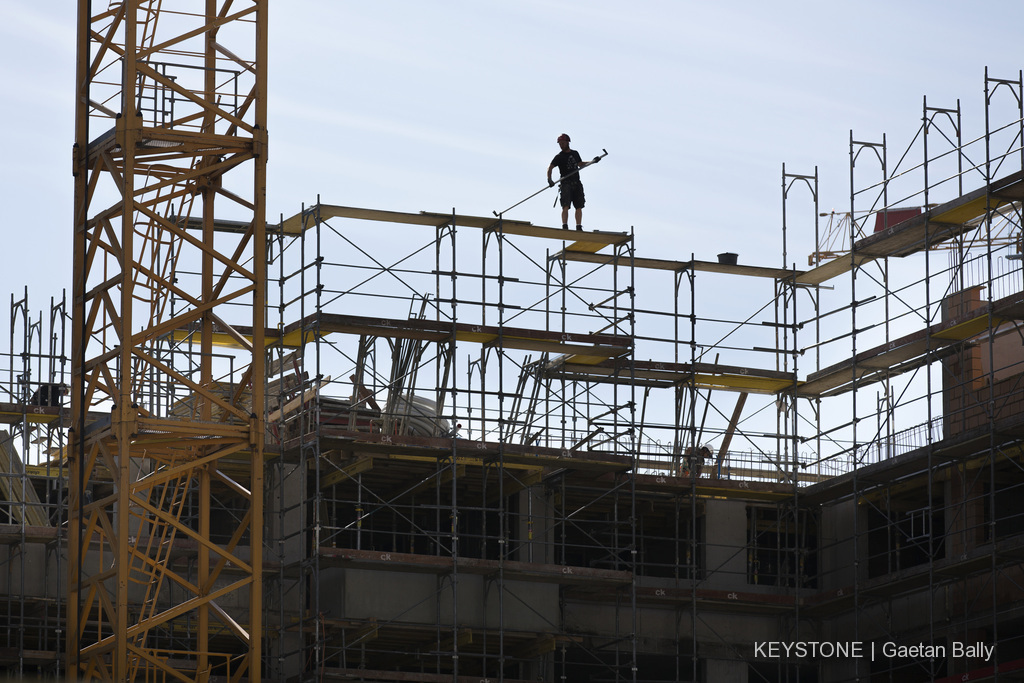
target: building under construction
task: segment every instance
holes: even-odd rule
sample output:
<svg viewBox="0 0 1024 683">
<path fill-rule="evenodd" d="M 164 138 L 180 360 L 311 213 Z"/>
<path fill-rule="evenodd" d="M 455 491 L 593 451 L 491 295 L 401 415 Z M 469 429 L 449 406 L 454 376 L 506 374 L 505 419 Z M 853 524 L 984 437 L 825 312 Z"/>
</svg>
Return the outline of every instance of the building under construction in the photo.
<svg viewBox="0 0 1024 683">
<path fill-rule="evenodd" d="M 781 268 L 725 253 L 716 261 L 648 257 L 628 230 L 566 231 L 508 218 L 347 207 L 316 199 L 289 218 L 265 223 L 263 199 L 230 189 L 222 177 L 250 163 L 245 181 L 258 188 L 265 177 L 261 32 L 266 10 L 254 2 L 255 54 L 216 40 L 202 41 L 186 73 L 187 49 L 164 63 L 155 58 L 176 41 L 150 35 L 117 12 L 91 16 L 92 45 L 78 72 L 92 94 L 78 103 L 76 265 L 72 296 L 40 307 L 25 293 L 11 297 L 10 337 L 0 372 L 0 616 L 0 667 L 11 675 L 115 680 L 440 681 L 974 681 L 1024 678 L 1024 285 L 1020 261 L 1024 163 L 1024 79 L 986 76 L 982 133 L 967 138 L 960 108 L 924 104 L 920 132 L 904 150 L 851 138 L 849 208 L 821 215 L 817 174 L 782 171 Z M 813 229 L 815 250 L 803 264 L 792 263 L 787 240 Z M 216 214 L 213 198 L 249 212 L 249 219 Z M 114 110 L 112 92 L 137 105 L 129 116 Z M 136 70 L 119 79 L 105 76 L 109 64 Z M 134 191 L 103 195 L 111 178 Z M 203 33 L 182 23 L 181 45 Z"/>
</svg>

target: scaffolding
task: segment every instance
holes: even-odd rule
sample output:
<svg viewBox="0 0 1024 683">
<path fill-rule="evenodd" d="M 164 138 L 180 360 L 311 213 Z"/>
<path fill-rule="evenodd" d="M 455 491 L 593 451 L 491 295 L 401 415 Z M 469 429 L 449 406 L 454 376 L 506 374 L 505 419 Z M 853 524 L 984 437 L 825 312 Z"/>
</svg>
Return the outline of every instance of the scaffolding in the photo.
<svg viewBox="0 0 1024 683">
<path fill-rule="evenodd" d="M 279 643 L 307 677 L 436 680 L 462 676 L 515 680 L 709 680 L 741 671 L 751 680 L 853 680 L 866 675 L 928 680 L 947 675 L 985 675 L 980 658 L 758 661 L 751 644 L 758 640 L 852 639 L 873 644 L 991 642 L 1004 654 L 1015 650 L 1012 591 L 1020 557 L 1012 538 L 1013 472 L 1020 468 L 1015 400 L 1020 358 L 1007 351 L 1020 311 L 1019 241 L 1021 186 L 1020 81 L 986 77 L 986 131 L 965 143 L 959 111 L 925 105 L 921 134 L 891 169 L 885 144 L 850 139 L 850 210 L 843 250 L 819 235 L 818 176 L 783 172 L 783 268 L 637 256 L 631 229 L 620 242 L 512 221 L 439 213 L 405 214 L 316 204 L 283 223 L 294 237 L 277 252 L 299 252 L 298 267 L 281 267 L 280 339 L 306 340 L 298 410 L 283 419 L 278 480 L 294 477 L 305 504 L 278 507 L 278 526 L 303 539 L 280 557 Z M 788 265 L 790 205 L 803 188 L 809 191 L 816 242 L 808 270 Z M 739 320 L 722 319 L 715 297 L 739 275 L 748 301 L 763 280 L 766 296 Z M 991 126 L 992 94 L 1009 90 L 1017 108 L 1004 127 Z M 864 184 L 860 176 L 867 157 L 879 161 L 881 179 Z M 976 610 L 984 590 L 992 592 L 989 613 Z M 303 614 L 289 618 L 284 605 L 298 602 Z M 543 239 L 562 240 L 560 248 L 540 250 Z M 389 593 L 388 610 L 378 612 L 380 592 Z M 743 636 L 735 636 L 737 613 L 744 616 Z M 367 246 L 385 232 L 386 248 Z M 371 317 L 333 311 L 373 310 Z M 908 162 L 916 145 L 923 161 Z"/>
<path fill-rule="evenodd" d="M 327 205 L 319 202 L 283 224 L 280 254 L 280 367 L 290 356 L 301 359 L 277 385 L 291 388 L 273 402 L 296 409 L 273 412 L 282 446 L 272 477 L 302 495 L 278 503 L 278 527 L 284 537 L 302 541 L 280 545 L 280 632 L 282 677 L 300 671 L 310 677 L 388 679 L 396 661 L 425 677 L 524 680 L 571 666 L 608 670 L 621 679 L 635 658 L 634 629 L 627 619 L 614 634 L 572 634 L 561 627 L 560 588 L 568 583 L 582 596 L 604 590 L 622 615 L 633 614 L 634 398 L 631 383 L 632 328 L 629 233 L 575 234 L 518 221 L 447 214 L 407 214 Z M 552 243 L 570 250 L 615 249 L 609 280 L 601 267 L 571 273 L 564 258 L 540 248 Z M 619 380 L 598 390 L 577 381 L 551 378 L 551 368 L 580 363 L 600 367 Z M 366 243 L 382 234 L 388 243 L 412 245 L 413 251 L 379 256 Z M 285 349 L 287 339 L 311 340 L 298 355 Z M 297 270 L 287 271 L 288 254 L 297 255 Z M 301 616 L 283 608 L 302 604 Z M 340 312 L 366 310 L 373 316 Z"/>
<path fill-rule="evenodd" d="M 849 211 L 822 216 L 818 174 L 781 169 L 781 266 L 745 262 L 751 257 L 722 254 L 718 260 L 647 258 L 634 229 L 571 232 L 510 218 L 356 208 L 316 202 L 267 229 L 267 329 L 238 325 L 168 329 L 149 352 L 181 376 L 194 377 L 209 358 L 228 369 L 219 396 L 240 391 L 237 351 L 261 333 L 266 341 L 262 671 L 268 681 L 710 681 L 999 680 L 1024 667 L 1024 537 L 1019 532 L 1024 426 L 1024 301 L 1020 244 L 1024 190 L 1024 78 L 998 79 L 985 74 L 984 131 L 969 139 L 960 108 L 923 103 L 921 128 L 904 152 L 850 135 Z M 62 581 L 64 448 L 69 422 L 62 405 L 45 405 L 65 381 L 65 302 L 52 302 L 48 320 L 28 314 L 27 295 L 11 302 L 12 332 L 0 408 L 14 452 L 3 472 L 3 608 L 16 628 L 4 635 L 2 665 L 12 672 L 57 674 L 67 606 Z M 150 415 L 182 418 L 197 411 L 197 392 L 160 375 L 139 398 Z M 873 651 L 920 646 L 916 653 L 869 656 L 766 656 L 758 642 L 862 643 Z M 246 554 L 247 536 L 230 539 L 246 511 L 226 483 L 209 500 L 210 538 Z M 198 622 L 183 618 L 153 637 L 182 663 Z M 189 577 L 202 550 L 178 539 L 167 559 Z M 182 525 L 195 523 L 199 493 L 181 491 Z M 250 481 L 247 460 L 225 462 L 232 481 Z M 244 234 L 247 223 L 216 220 L 217 234 Z M 808 234 L 814 239 L 806 270 L 793 257 Z M 193 339 L 201 333 L 225 352 L 198 351 Z M 953 647 L 979 643 L 996 649 L 961 652 Z M 236 619 L 247 612 L 239 603 L 223 608 Z"/>
<path fill-rule="evenodd" d="M 0 667 L 20 676 L 32 670 L 57 674 L 62 650 L 61 630 L 64 618 L 65 567 L 67 472 L 59 463 L 69 422 L 66 406 L 68 359 L 64 356 L 62 342 L 69 319 L 65 299 L 50 301 L 48 312 L 31 310 L 27 289 L 19 299 L 12 295 L 10 305 L 8 352 L 4 354 L 0 390 L 0 574 L 4 579 L 0 609 L 1 618 L 8 627 L 0 635 Z"/>
<path fill-rule="evenodd" d="M 791 603 L 734 587 L 741 576 L 756 586 L 811 587 L 814 561 L 797 541 L 815 534 L 817 523 L 788 503 L 797 484 L 825 480 L 826 473 L 802 474 L 777 395 L 796 386 L 795 324 L 777 292 L 798 273 L 783 268 L 635 257 L 632 231 L 575 233 L 511 220 L 436 213 L 411 214 L 328 205 L 319 201 L 282 223 L 276 248 L 280 316 L 272 416 L 281 449 L 271 476 L 277 489 L 279 659 L 282 677 L 393 679 L 396 661 L 410 679 L 639 680 L 698 680 L 705 674 L 699 651 L 710 647 L 736 654 L 721 615 L 697 618 L 700 611 L 786 612 Z M 762 283 L 765 301 L 740 321 L 699 315 L 698 277 L 721 280 L 741 275 Z M 707 539 L 702 517 L 715 498 L 751 499 L 756 557 L 749 563 L 731 542 Z M 660 636 L 641 635 L 640 616 L 658 620 Z M 736 397 L 730 414 L 723 413 L 717 398 L 726 391 Z M 641 277 L 652 287 L 639 295 Z"/>
<path fill-rule="evenodd" d="M 998 661 L 976 656 L 919 656 L 858 659 L 823 667 L 824 675 L 906 680 L 985 680 L 998 677 L 1021 666 L 1018 577 L 1020 557 L 1010 493 L 1021 484 L 1019 450 L 1021 355 L 1019 350 L 1021 202 L 1024 197 L 1021 78 L 997 79 L 985 74 L 984 134 L 965 141 L 960 107 L 935 107 L 924 98 L 921 129 L 893 166 L 886 143 L 850 139 L 850 209 L 845 220 L 847 247 L 831 261 L 822 259 L 831 249 L 818 240 L 810 269 L 796 281 L 815 286 L 829 281 L 850 294 L 846 307 L 827 310 L 818 299 L 816 321 L 834 313 L 850 316 L 842 334 L 827 339 L 819 326 L 813 348 L 817 365 L 795 393 L 813 406 L 814 419 L 802 438 L 816 443 L 817 460 L 848 461 L 850 472 L 806 491 L 805 501 L 821 507 L 823 519 L 832 518 L 820 541 L 823 555 L 854 557 L 854 563 L 823 562 L 822 583 L 834 592 L 806 610 L 836 632 L 874 645 L 923 643 L 949 653 L 957 642 L 994 645 Z M 995 125 L 992 115 L 999 110 L 1009 122 Z M 863 180 L 875 171 L 880 171 L 880 180 Z"/>
</svg>

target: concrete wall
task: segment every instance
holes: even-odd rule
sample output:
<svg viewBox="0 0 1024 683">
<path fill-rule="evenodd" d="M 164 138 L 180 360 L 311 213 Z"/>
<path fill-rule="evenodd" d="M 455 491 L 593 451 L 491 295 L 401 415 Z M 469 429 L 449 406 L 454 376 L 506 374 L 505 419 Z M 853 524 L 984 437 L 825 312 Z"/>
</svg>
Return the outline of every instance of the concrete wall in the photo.
<svg viewBox="0 0 1024 683">
<path fill-rule="evenodd" d="M 710 499 L 705 503 L 705 579 L 703 585 L 708 588 L 728 590 L 735 590 L 739 587 L 748 588 L 746 581 L 747 568 L 746 547 L 747 521 L 746 503 L 742 501 Z"/>
<path fill-rule="evenodd" d="M 868 523 L 866 511 L 859 508 L 851 498 L 822 508 L 819 545 L 819 590 L 836 590 L 845 588 L 854 584 L 857 577 L 867 579 L 867 537 Z M 859 536 L 855 541 L 854 532 L 855 528 Z"/>
<path fill-rule="evenodd" d="M 497 582 L 479 575 L 461 574 L 456 577 L 438 577 L 433 574 L 376 570 L 346 569 L 321 571 L 321 597 L 332 618 L 392 620 L 430 625 L 439 619 L 442 624 L 456 624 L 461 627 L 482 629 L 503 627 L 511 630 L 548 632 L 557 630 L 561 621 L 559 615 L 558 584 L 509 580 L 504 581 L 502 596 Z"/>
</svg>

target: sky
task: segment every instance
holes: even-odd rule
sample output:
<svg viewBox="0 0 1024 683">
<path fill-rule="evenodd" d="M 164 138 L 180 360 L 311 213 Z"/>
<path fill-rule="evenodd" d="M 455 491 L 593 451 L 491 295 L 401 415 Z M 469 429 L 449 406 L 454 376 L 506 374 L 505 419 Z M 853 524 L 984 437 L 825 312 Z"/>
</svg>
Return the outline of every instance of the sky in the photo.
<svg viewBox="0 0 1024 683">
<path fill-rule="evenodd" d="M 985 67 L 996 77 L 1017 78 L 1024 61 L 1018 34 L 1022 8 L 1017 0 L 991 0 L 984 11 L 967 11 L 960 0 L 865 0 L 855 3 L 783 0 L 688 1 L 520 0 L 515 2 L 292 0 L 270 3 L 268 212 L 272 221 L 315 201 L 379 209 L 491 215 L 542 189 L 559 133 L 568 133 L 585 160 L 607 150 L 603 163 L 585 171 L 587 229 L 635 230 L 637 256 L 713 260 L 720 251 L 738 252 L 741 264 L 782 266 L 782 172 L 819 175 L 821 211 L 849 207 L 848 143 L 852 132 L 860 140 L 887 140 L 894 150 L 909 143 L 920 123 L 924 95 L 932 106 L 962 107 L 967 135 L 981 131 Z M 0 273 L 0 302 L 28 291 L 30 309 L 44 309 L 70 285 L 76 3 L 5 0 L 0 45 L 5 157 L 0 188 L 6 259 Z M 790 210 L 787 263 L 803 267 L 813 246 L 810 199 Z M 516 208 L 508 217 L 556 227 L 559 221 L 550 190 Z M 1 344 L 7 348 L 8 315 L 0 315 Z"/>
</svg>

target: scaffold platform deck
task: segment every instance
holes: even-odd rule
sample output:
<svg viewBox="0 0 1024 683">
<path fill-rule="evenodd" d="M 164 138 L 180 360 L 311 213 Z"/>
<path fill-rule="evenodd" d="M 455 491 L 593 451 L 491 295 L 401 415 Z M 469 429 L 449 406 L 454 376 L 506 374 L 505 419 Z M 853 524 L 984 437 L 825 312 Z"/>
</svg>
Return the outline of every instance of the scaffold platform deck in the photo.
<svg viewBox="0 0 1024 683">
<path fill-rule="evenodd" d="M 903 257 L 929 248 L 960 235 L 972 229 L 971 223 L 990 211 L 1024 199 L 1024 171 L 1018 171 L 928 210 L 920 214 L 855 242 L 853 251 L 796 276 L 797 284 L 817 285 L 870 261 L 890 256 Z"/>
</svg>

